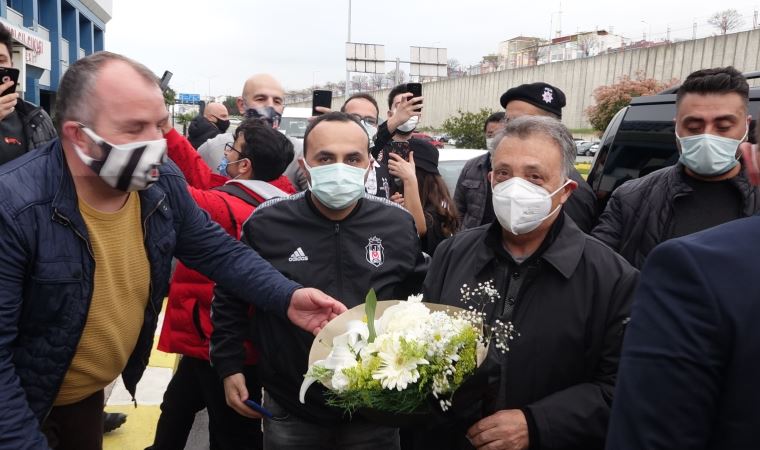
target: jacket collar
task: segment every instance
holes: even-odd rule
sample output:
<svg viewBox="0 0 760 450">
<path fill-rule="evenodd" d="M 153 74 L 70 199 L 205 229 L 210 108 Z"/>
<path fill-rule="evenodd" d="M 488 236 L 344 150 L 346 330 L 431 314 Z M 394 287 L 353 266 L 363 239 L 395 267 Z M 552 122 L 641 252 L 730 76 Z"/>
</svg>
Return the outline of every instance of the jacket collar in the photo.
<svg viewBox="0 0 760 450">
<path fill-rule="evenodd" d="M 532 261 L 541 260 L 545 261 L 557 270 L 561 275 L 567 279 L 571 278 L 581 260 L 585 246 L 586 236 L 569 217 L 563 211 L 561 217 L 555 222 L 538 250 L 524 262 L 528 264 Z M 502 248 L 501 235 L 502 228 L 497 220 L 488 227 L 487 236 L 483 243 L 488 248 L 488 252 L 479 252 L 479 257 L 476 263 L 478 273 L 495 256 L 497 251 Z"/>
<path fill-rule="evenodd" d="M 748 216 L 754 215 L 758 206 L 757 188 L 750 183 L 743 168 L 734 178 L 726 180 L 734 186 L 741 194 L 744 213 Z M 664 170 L 669 170 L 669 179 L 673 182 L 667 184 L 670 190 L 668 198 L 672 199 L 675 196 L 681 194 L 689 194 L 693 192 L 692 188 L 687 182 L 688 175 L 685 171 L 685 166 L 679 162 L 674 165 Z"/>
<path fill-rule="evenodd" d="M 479 158 L 477 165 L 485 170 L 486 172 L 490 172 L 492 167 L 491 166 L 491 156 L 490 152 L 482 155 Z"/>
<path fill-rule="evenodd" d="M 359 209 L 360 210 L 364 201 L 364 198 L 359 198 L 355 207 L 350 213 L 349 215 L 340 221 L 335 221 L 327 217 L 322 214 L 314 203 L 314 201 L 312 198 L 312 194 L 310 190 L 304 191 L 304 195 L 306 203 L 311 211 L 320 219 L 330 223 L 342 223 L 347 221 L 352 218 L 359 213 Z"/>
<path fill-rule="evenodd" d="M 575 271 L 582 257 L 586 241 L 586 236 L 569 217 L 563 211 L 564 219 L 556 235 L 554 240 L 539 257 L 550 264 L 568 280 Z"/>
</svg>

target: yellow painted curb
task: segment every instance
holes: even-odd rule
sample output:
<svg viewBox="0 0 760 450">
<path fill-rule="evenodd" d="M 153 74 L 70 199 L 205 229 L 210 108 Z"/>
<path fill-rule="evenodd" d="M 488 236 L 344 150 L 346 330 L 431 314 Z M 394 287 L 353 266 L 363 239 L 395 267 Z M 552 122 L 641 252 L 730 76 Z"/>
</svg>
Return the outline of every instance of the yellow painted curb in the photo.
<svg viewBox="0 0 760 450">
<path fill-rule="evenodd" d="M 108 406 L 104 409 L 108 412 L 118 412 L 128 414 L 127 422 L 119 428 L 111 432 L 104 435 L 103 450 L 142 450 L 151 445 L 155 434 L 155 429 L 157 421 L 160 415 L 160 406 L 139 406 L 136 408 L 132 405 L 121 405 L 117 406 Z"/>
</svg>

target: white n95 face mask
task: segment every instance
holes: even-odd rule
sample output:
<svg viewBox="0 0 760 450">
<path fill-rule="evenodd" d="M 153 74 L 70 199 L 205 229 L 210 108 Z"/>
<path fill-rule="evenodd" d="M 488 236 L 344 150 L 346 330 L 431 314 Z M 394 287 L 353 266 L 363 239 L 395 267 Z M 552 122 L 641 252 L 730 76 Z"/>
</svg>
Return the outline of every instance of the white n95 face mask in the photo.
<svg viewBox="0 0 760 450">
<path fill-rule="evenodd" d="M 495 149 L 496 139 L 495 137 L 490 137 L 492 138 L 487 138 L 485 139 L 486 143 L 486 149 L 492 154 Z"/>
<path fill-rule="evenodd" d="M 360 123 L 367 133 L 369 138 L 370 146 L 371 146 L 375 137 L 377 133 L 378 129 L 377 127 L 361 119 Z"/>
<path fill-rule="evenodd" d="M 502 227 L 516 235 L 525 234 L 534 230 L 545 220 L 559 210 L 562 205 L 558 205 L 552 212 L 552 197 L 572 181 L 567 181 L 555 191 L 550 193 L 545 189 L 522 178 L 514 177 L 493 187 L 493 205 L 495 214 Z"/>
</svg>

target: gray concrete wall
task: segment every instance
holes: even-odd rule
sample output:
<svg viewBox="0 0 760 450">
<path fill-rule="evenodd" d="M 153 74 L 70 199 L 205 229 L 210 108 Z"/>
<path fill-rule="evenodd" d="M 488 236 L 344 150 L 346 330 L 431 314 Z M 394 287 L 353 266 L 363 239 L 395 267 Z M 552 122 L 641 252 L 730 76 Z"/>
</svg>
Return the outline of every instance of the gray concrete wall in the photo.
<svg viewBox="0 0 760 450">
<path fill-rule="evenodd" d="M 593 91 L 600 86 L 612 84 L 625 74 L 634 78 L 639 71 L 645 76 L 665 81 L 675 78 L 683 80 L 693 71 L 705 68 L 732 65 L 742 72 L 760 71 L 760 29 L 750 31 L 683 42 L 646 49 L 634 50 L 589 58 L 562 62 L 428 83 L 423 84 L 425 104 L 421 126 L 439 127 L 446 118 L 456 114 L 458 110 L 475 112 L 482 108 L 500 110 L 499 98 L 503 92 L 512 87 L 525 83 L 543 81 L 558 87 L 564 91 L 568 98 L 567 105 L 563 112 L 563 122 L 570 128 L 590 128 L 584 110 L 594 104 Z M 380 105 L 381 118 L 386 114 L 388 89 L 371 92 Z M 339 109 L 345 100 L 342 96 L 333 98 L 333 109 Z M 310 102 L 292 103 L 292 106 L 310 107 Z"/>
</svg>

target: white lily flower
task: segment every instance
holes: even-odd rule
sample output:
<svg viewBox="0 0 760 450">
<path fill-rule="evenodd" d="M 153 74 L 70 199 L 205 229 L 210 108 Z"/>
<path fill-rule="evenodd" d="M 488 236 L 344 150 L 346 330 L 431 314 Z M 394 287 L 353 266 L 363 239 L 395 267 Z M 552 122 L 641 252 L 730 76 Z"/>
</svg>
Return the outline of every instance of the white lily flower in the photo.
<svg viewBox="0 0 760 450">
<path fill-rule="evenodd" d="M 333 346 L 339 346 L 343 345 L 352 348 L 357 353 L 365 345 L 369 335 L 369 332 L 367 324 L 358 320 L 353 320 L 346 323 L 347 332 L 346 332 L 333 338 Z"/>
<path fill-rule="evenodd" d="M 312 376 L 306 375 L 300 389 L 299 396 L 300 403 L 305 403 L 305 395 L 307 390 L 315 381 L 319 381 L 329 388 L 340 390 L 339 386 L 334 385 L 333 382 L 337 381 L 340 386 L 344 389 L 348 386 L 348 379 L 339 375 L 336 379 L 336 374 L 342 375 L 343 369 L 355 367 L 357 363 L 356 355 L 351 350 L 347 343 L 335 346 L 335 341 L 333 347 L 326 359 L 315 362 L 312 367 L 319 366 L 332 371 L 332 377 L 327 380 L 319 380 Z"/>
</svg>

